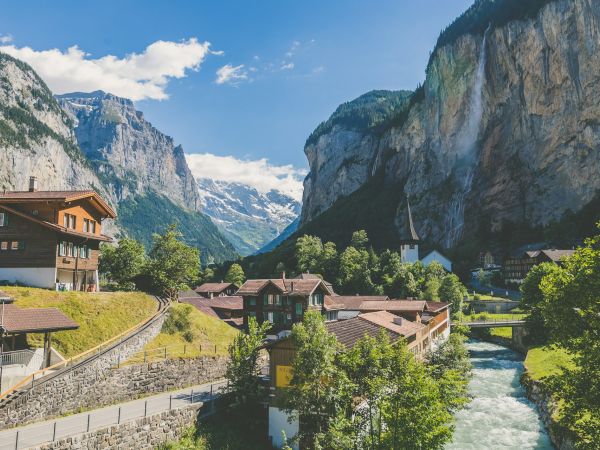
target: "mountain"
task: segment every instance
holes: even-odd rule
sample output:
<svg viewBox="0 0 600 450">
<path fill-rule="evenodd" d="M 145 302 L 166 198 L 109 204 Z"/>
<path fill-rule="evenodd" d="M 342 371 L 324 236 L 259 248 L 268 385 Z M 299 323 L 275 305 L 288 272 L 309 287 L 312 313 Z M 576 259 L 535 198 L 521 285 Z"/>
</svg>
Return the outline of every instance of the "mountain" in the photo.
<svg viewBox="0 0 600 450">
<path fill-rule="evenodd" d="M 200 177 L 197 181 L 203 212 L 211 218 L 240 254 L 244 256 L 254 253 L 277 237 L 298 217 L 301 207 L 300 203 L 287 195 L 275 190 L 263 193 L 250 186 L 241 183 L 213 180 Z"/>
<path fill-rule="evenodd" d="M 417 232 L 429 245 L 452 249 L 462 248 L 472 256 L 493 237 L 511 241 L 531 239 L 550 230 L 562 230 L 556 238 L 576 237 L 584 229 L 591 230 L 599 212 L 592 207 L 600 198 L 600 35 L 600 2 L 589 0 L 479 0 L 442 33 L 428 63 L 425 82 L 413 92 L 374 91 L 342 106 L 308 138 L 304 149 L 311 169 L 305 180 L 300 233 L 310 232 L 339 243 L 347 243 L 353 230 L 365 227 L 377 247 L 395 247 L 404 226 L 405 195 L 409 195 Z"/>
<path fill-rule="evenodd" d="M 257 251 L 257 254 L 269 252 L 277 247 L 291 236 L 297 231 L 299 224 L 299 216 L 294 221 L 289 224 L 277 237 Z"/>
<path fill-rule="evenodd" d="M 196 184 L 189 171 L 181 148 L 173 145 L 172 139 L 153 128 L 133 106 L 130 101 L 100 92 L 61 96 L 59 104 L 43 81 L 30 66 L 0 52 L 0 188 L 7 190 L 26 190 L 29 176 L 36 175 L 41 189 L 55 190 L 93 188 L 106 198 L 119 213 L 116 223 L 107 222 L 104 231 L 115 236 L 132 235 L 149 245 L 153 231 L 162 231 L 166 225 L 177 221 L 187 241 L 201 248 L 204 262 L 237 258 L 235 250 L 208 217 L 200 213 L 200 202 Z"/>
</svg>

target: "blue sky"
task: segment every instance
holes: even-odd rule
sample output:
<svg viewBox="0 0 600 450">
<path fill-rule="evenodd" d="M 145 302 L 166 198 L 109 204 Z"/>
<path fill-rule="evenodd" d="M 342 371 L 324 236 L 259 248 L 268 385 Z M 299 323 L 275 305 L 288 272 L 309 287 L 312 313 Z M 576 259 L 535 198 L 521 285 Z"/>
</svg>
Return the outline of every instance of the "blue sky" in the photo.
<svg viewBox="0 0 600 450">
<path fill-rule="evenodd" d="M 60 1 L 4 3 L 0 17 L 0 41 L 24 55 L 23 47 L 29 47 L 33 53 L 56 49 L 63 53 L 75 45 L 83 54 L 74 57 L 77 65 L 66 70 L 64 77 L 55 69 L 60 62 L 42 58 L 31 64 L 45 65 L 50 87 L 57 91 L 79 86 L 77 63 L 114 55 L 110 70 L 121 70 L 119 64 L 131 54 L 143 54 L 152 43 L 162 41 L 181 44 L 180 67 L 169 67 L 171 46 L 157 49 L 154 57 L 138 62 L 136 71 L 154 70 L 151 83 L 135 80 L 141 91 L 121 88 L 143 99 L 145 89 L 169 98 L 161 100 L 149 99 L 135 101 L 137 106 L 156 127 L 170 135 L 189 153 L 208 153 L 245 160 L 267 159 L 274 166 L 289 165 L 305 169 L 307 164 L 303 151 L 304 141 L 319 122 L 326 119 L 340 103 L 350 100 L 372 89 L 411 89 L 424 80 L 424 68 L 439 32 L 471 4 L 471 0 L 299 1 L 270 0 L 239 2 L 227 1 L 209 2 L 105 1 L 100 2 Z M 217 71 L 227 65 L 243 78 L 230 78 L 217 83 Z M 80 86 L 93 88 L 96 83 L 92 77 Z M 166 66 L 149 70 L 149 64 Z"/>
</svg>

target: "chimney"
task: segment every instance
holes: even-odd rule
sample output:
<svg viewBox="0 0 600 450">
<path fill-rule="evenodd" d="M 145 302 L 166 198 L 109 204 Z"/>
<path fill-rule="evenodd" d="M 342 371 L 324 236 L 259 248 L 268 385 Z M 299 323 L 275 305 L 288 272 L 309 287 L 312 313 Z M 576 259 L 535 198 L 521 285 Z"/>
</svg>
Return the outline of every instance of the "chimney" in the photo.
<svg viewBox="0 0 600 450">
<path fill-rule="evenodd" d="M 393 319 L 393 323 L 401 326 L 403 323 L 403 318 L 401 317 L 394 317 Z"/>
<path fill-rule="evenodd" d="M 291 285 L 291 290 L 293 293 L 294 289 L 294 283 L 292 280 Z"/>
<path fill-rule="evenodd" d="M 37 179 L 35 176 L 30 176 L 29 183 L 29 192 L 35 192 L 38 190 Z"/>
<path fill-rule="evenodd" d="M 282 280 L 285 280 L 286 276 L 286 272 L 284 271 L 282 271 L 281 276 Z"/>
</svg>

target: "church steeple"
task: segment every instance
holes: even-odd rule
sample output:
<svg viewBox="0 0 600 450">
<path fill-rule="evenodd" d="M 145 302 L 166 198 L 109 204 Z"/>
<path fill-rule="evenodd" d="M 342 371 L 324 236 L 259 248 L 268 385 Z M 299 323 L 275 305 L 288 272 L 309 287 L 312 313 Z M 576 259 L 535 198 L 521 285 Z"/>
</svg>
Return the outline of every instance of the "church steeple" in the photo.
<svg viewBox="0 0 600 450">
<path fill-rule="evenodd" d="M 418 244 L 420 240 L 418 235 L 414 227 L 408 194 L 406 197 L 406 205 L 404 221 L 403 234 L 401 235 L 400 246 L 401 263 L 413 263 L 419 260 L 419 255 Z"/>
<path fill-rule="evenodd" d="M 419 241 L 419 237 L 415 230 L 413 222 L 409 199 L 408 194 L 406 196 L 406 204 L 404 226 L 404 232 L 401 237 L 401 241 L 405 243 L 415 243 Z"/>
</svg>

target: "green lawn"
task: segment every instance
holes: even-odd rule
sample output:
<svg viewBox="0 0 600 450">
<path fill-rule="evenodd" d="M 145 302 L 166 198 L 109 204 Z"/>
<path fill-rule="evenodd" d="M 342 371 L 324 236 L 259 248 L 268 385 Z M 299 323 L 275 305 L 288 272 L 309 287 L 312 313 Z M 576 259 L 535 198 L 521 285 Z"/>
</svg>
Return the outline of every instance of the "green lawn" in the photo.
<svg viewBox="0 0 600 450">
<path fill-rule="evenodd" d="M 42 289 L 6 286 L 0 286 L 0 289 L 15 298 L 15 305 L 22 308 L 40 308 L 53 307 L 58 309 L 80 325 L 78 330 L 56 332 L 52 334 L 52 346 L 66 358 L 74 356 L 96 346 L 109 339 L 125 331 L 148 318 L 157 310 L 157 303 L 154 298 L 146 294 L 138 292 L 101 292 L 97 293 L 75 292 L 59 292 Z M 28 337 L 30 346 L 42 347 L 43 335 L 31 333 Z"/>
<path fill-rule="evenodd" d="M 562 372 L 562 368 L 573 368 L 574 364 L 572 360 L 572 356 L 564 349 L 556 347 L 545 346 L 541 346 L 530 349 L 527 354 L 524 364 L 527 371 L 531 378 L 535 380 L 539 380 L 545 377 L 558 374 Z"/>
<path fill-rule="evenodd" d="M 167 348 L 167 358 L 190 357 L 211 354 L 226 355 L 228 348 L 239 331 L 219 319 L 210 316 L 189 305 L 177 303 L 171 306 L 174 310 L 180 310 L 191 307 L 189 316 L 191 324 L 190 329 L 193 335 L 193 340 L 188 342 L 181 331 L 171 334 L 163 331 L 152 341 L 145 346 L 146 360 L 159 360 L 165 357 L 164 349 Z M 137 362 L 144 359 L 143 351 L 127 362 Z"/>
<path fill-rule="evenodd" d="M 465 314 L 463 315 L 464 321 L 469 321 L 488 320 L 492 321 L 494 320 L 498 321 L 503 320 L 520 320 L 525 318 L 528 314 L 520 313 L 499 313 L 501 314 L 482 312 L 484 313 Z"/>
</svg>

